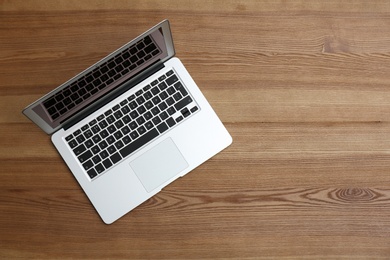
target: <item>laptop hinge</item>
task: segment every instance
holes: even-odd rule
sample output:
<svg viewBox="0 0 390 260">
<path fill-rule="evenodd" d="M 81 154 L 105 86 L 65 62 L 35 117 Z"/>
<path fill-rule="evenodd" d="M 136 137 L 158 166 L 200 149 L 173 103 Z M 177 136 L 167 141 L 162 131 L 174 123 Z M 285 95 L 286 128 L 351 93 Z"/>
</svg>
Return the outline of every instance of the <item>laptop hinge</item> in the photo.
<svg viewBox="0 0 390 260">
<path fill-rule="evenodd" d="M 123 83 L 118 87 L 106 94 L 84 109 L 78 114 L 74 116 L 68 121 L 64 123 L 63 128 L 65 131 L 83 119 L 102 107 L 113 100 L 132 88 L 138 84 L 158 71 L 165 67 L 163 63 L 159 60 L 150 65 L 142 72 Z"/>
</svg>

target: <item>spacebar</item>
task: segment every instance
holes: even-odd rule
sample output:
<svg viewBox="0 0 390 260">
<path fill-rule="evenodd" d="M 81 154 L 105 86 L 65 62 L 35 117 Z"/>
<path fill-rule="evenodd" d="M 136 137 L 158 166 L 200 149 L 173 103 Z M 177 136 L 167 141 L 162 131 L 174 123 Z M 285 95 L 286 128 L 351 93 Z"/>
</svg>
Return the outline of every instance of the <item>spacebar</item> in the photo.
<svg viewBox="0 0 390 260">
<path fill-rule="evenodd" d="M 158 131 L 155 128 L 153 129 L 142 136 L 123 148 L 119 151 L 123 158 L 135 151 L 159 135 Z"/>
</svg>

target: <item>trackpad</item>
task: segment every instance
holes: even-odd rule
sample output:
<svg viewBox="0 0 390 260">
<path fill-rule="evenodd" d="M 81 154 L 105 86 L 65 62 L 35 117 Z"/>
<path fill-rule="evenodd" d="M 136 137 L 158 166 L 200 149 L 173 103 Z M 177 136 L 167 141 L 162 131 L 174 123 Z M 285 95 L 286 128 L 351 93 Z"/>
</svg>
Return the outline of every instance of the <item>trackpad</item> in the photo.
<svg viewBox="0 0 390 260">
<path fill-rule="evenodd" d="M 188 164 L 180 152 L 171 138 L 167 138 L 167 139 L 158 144 L 131 162 L 130 161 L 130 165 L 133 170 L 136 174 L 147 191 L 150 192 L 176 175 L 183 170 L 188 167 Z"/>
</svg>

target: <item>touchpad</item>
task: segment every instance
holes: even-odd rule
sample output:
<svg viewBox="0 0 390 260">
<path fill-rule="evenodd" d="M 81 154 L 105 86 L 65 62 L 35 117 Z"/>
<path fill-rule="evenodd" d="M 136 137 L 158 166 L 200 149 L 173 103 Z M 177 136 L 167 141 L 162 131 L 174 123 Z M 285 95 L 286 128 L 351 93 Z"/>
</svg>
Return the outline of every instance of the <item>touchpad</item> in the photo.
<svg viewBox="0 0 390 260">
<path fill-rule="evenodd" d="M 131 167 L 138 177 L 147 191 L 150 192 L 176 175 L 183 170 L 188 167 L 188 164 L 175 144 L 171 138 L 168 138 L 163 141 L 152 148 L 131 162 L 130 163 Z"/>
</svg>

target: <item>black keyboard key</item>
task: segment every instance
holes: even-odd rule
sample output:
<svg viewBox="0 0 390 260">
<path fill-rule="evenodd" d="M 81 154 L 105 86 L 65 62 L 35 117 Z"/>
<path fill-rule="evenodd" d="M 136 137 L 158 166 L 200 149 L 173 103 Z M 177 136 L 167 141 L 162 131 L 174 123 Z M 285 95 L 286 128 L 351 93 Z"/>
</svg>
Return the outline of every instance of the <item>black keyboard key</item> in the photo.
<svg viewBox="0 0 390 260">
<path fill-rule="evenodd" d="M 135 109 L 139 106 L 138 105 L 135 101 L 132 101 L 132 103 L 131 101 L 129 105 L 131 109 Z"/>
<path fill-rule="evenodd" d="M 159 114 L 161 115 L 159 115 L 162 120 L 165 120 L 168 116 L 168 115 L 165 111 L 161 113 Z"/>
<path fill-rule="evenodd" d="M 176 109 L 176 110 L 180 110 L 189 104 L 193 101 L 191 97 L 189 96 L 186 97 L 174 105 Z"/>
<path fill-rule="evenodd" d="M 120 150 L 120 155 L 121 153 L 122 157 L 125 157 L 138 149 L 147 143 L 152 140 L 160 134 L 158 132 L 155 128 L 153 129 L 131 143 L 126 146 Z"/>
<path fill-rule="evenodd" d="M 114 145 L 112 145 L 108 147 L 107 150 L 109 154 L 112 154 L 116 152 L 116 149 Z"/>
<path fill-rule="evenodd" d="M 115 147 L 119 150 L 120 149 L 124 146 L 123 142 L 120 140 L 115 143 Z"/>
<path fill-rule="evenodd" d="M 95 126 L 91 127 L 92 132 L 95 134 L 99 132 L 100 131 L 100 127 L 97 125 L 93 125 Z"/>
<path fill-rule="evenodd" d="M 152 98 L 153 103 L 156 105 L 158 105 L 161 101 L 161 99 L 157 96 L 156 96 Z"/>
<path fill-rule="evenodd" d="M 139 135 L 137 131 L 132 131 L 134 132 L 130 133 L 130 137 L 133 139 L 137 139 L 135 138 L 139 137 Z"/>
<path fill-rule="evenodd" d="M 115 122 L 115 119 L 113 115 L 111 115 L 106 118 L 106 119 L 108 123 L 109 124 L 113 124 L 111 123 Z"/>
<path fill-rule="evenodd" d="M 176 101 L 180 101 L 178 100 L 182 99 L 182 94 L 181 96 L 180 92 L 178 92 L 174 94 L 173 97 Z"/>
<path fill-rule="evenodd" d="M 123 60 L 124 59 L 120 56 L 115 59 L 116 64 L 120 64 Z"/>
<path fill-rule="evenodd" d="M 169 85 L 171 85 L 178 81 L 178 79 L 176 75 L 174 75 L 170 77 L 166 80 L 166 83 Z"/>
<path fill-rule="evenodd" d="M 152 98 L 153 95 L 152 95 L 150 91 L 148 91 L 143 95 L 146 100 L 150 100 L 148 99 Z"/>
<path fill-rule="evenodd" d="M 79 98 L 79 94 L 75 93 L 74 93 L 69 97 L 73 100 L 75 100 Z"/>
<path fill-rule="evenodd" d="M 96 145 L 98 143 L 101 141 L 101 138 L 98 134 L 94 136 L 93 135 L 92 139 Z"/>
<path fill-rule="evenodd" d="M 115 138 L 113 136 L 109 136 L 109 138 L 108 136 L 106 140 L 108 144 L 113 144 L 111 143 L 115 142 Z"/>
<path fill-rule="evenodd" d="M 133 93 L 132 95 L 128 97 L 128 101 L 131 101 L 135 99 L 135 95 Z"/>
<path fill-rule="evenodd" d="M 89 128 L 88 130 L 84 132 L 85 139 L 86 137 L 87 139 L 91 137 L 93 134 L 91 130 Z"/>
<path fill-rule="evenodd" d="M 153 117 L 151 113 L 149 112 L 147 112 L 142 116 L 146 119 L 144 120 L 148 120 L 152 118 Z"/>
<path fill-rule="evenodd" d="M 165 110 L 168 106 L 167 105 L 165 102 L 161 102 L 158 106 L 161 111 Z"/>
<path fill-rule="evenodd" d="M 87 148 L 89 148 L 93 146 L 95 144 L 91 141 L 93 140 L 86 140 L 84 144 Z"/>
<path fill-rule="evenodd" d="M 107 147 L 108 145 L 106 141 L 104 139 L 103 141 L 99 143 L 99 147 L 102 149 L 108 148 Z"/>
<path fill-rule="evenodd" d="M 88 124 L 91 126 L 95 125 L 97 122 L 95 119 L 93 120 Z"/>
<path fill-rule="evenodd" d="M 98 174 L 102 173 L 105 169 L 104 169 L 103 165 L 99 163 L 100 164 L 96 165 L 95 169 Z"/>
<path fill-rule="evenodd" d="M 176 118 L 175 121 L 178 123 L 184 119 L 183 116 L 180 116 Z"/>
<path fill-rule="evenodd" d="M 68 143 L 71 149 L 72 148 L 73 149 L 74 148 L 78 145 L 77 144 L 76 140 L 72 139 L 74 140 L 72 140 Z"/>
<path fill-rule="evenodd" d="M 84 152 L 82 155 L 81 154 L 78 158 L 81 163 L 82 163 L 86 161 L 92 157 L 92 153 L 89 151 Z"/>
<path fill-rule="evenodd" d="M 104 159 L 108 157 L 109 156 L 108 152 L 104 150 L 105 151 L 100 152 L 99 155 L 102 159 Z"/>
<path fill-rule="evenodd" d="M 140 126 L 137 130 L 140 135 L 143 135 L 146 131 L 145 127 L 144 126 Z"/>
<path fill-rule="evenodd" d="M 150 109 L 154 106 L 152 102 L 151 101 L 147 101 L 149 102 L 146 102 L 144 106 L 149 110 Z"/>
<path fill-rule="evenodd" d="M 149 130 L 153 127 L 153 123 L 150 121 L 149 121 L 145 123 L 145 127 L 148 131 Z"/>
<path fill-rule="evenodd" d="M 67 136 L 65 139 L 66 141 L 70 141 L 73 137 L 72 133 L 71 135 Z"/>
<path fill-rule="evenodd" d="M 59 110 L 63 108 L 64 108 L 64 104 L 61 102 L 62 103 L 57 103 L 55 106 L 57 110 Z"/>
<path fill-rule="evenodd" d="M 143 89 L 143 91 L 146 91 L 150 89 L 152 87 L 150 85 L 146 85 Z"/>
<path fill-rule="evenodd" d="M 165 78 L 166 80 L 166 76 L 164 75 L 160 76 L 158 79 L 160 82 L 164 80 Z"/>
<path fill-rule="evenodd" d="M 166 100 L 164 99 L 168 98 L 168 95 L 166 91 L 164 91 L 160 93 L 159 96 L 162 100 Z"/>
<path fill-rule="evenodd" d="M 124 136 L 126 137 L 123 137 L 122 141 L 125 145 L 129 143 L 131 140 L 132 139 L 128 136 Z"/>
<path fill-rule="evenodd" d="M 118 104 L 116 105 L 112 108 L 114 112 L 115 111 L 118 110 L 120 107 Z"/>
<path fill-rule="evenodd" d="M 84 169 L 87 171 L 91 168 L 93 167 L 93 162 L 90 160 L 89 160 L 83 164 Z"/>
<path fill-rule="evenodd" d="M 106 121 L 107 120 L 101 120 L 103 121 L 99 122 L 99 125 L 101 129 L 103 129 L 107 127 L 108 125 Z"/>
<path fill-rule="evenodd" d="M 95 79 L 99 77 L 101 77 L 99 76 L 103 74 L 99 72 L 101 71 L 96 70 L 98 71 L 96 71 L 92 74 L 95 78 Z"/>
<path fill-rule="evenodd" d="M 56 105 L 56 101 L 53 97 L 52 99 L 50 99 L 44 103 L 44 105 L 47 109 L 48 108 L 54 105 L 55 103 Z"/>
<path fill-rule="evenodd" d="M 107 129 L 110 134 L 116 131 L 116 129 L 114 125 L 110 125 L 110 127 L 109 125 Z"/>
<path fill-rule="evenodd" d="M 121 111 L 119 110 L 115 112 L 114 115 L 116 119 L 118 119 L 122 117 L 123 115 Z"/>
<path fill-rule="evenodd" d="M 171 117 L 166 120 L 166 121 L 169 126 L 170 127 L 174 126 L 176 124 L 175 120 Z"/>
<path fill-rule="evenodd" d="M 95 145 L 95 146 L 91 148 L 91 151 L 94 153 L 92 154 L 96 154 L 100 152 L 101 151 L 98 145 Z"/>
<path fill-rule="evenodd" d="M 151 89 L 151 91 L 153 94 L 154 95 L 158 94 L 160 91 L 158 87 L 155 87 Z"/>
<path fill-rule="evenodd" d="M 129 127 L 128 126 L 124 126 L 121 130 L 124 135 L 127 135 L 130 131 Z"/>
<path fill-rule="evenodd" d="M 107 169 L 112 166 L 112 163 L 108 158 L 104 160 L 103 163 L 104 167 Z"/>
<path fill-rule="evenodd" d="M 134 130 L 138 125 L 135 121 L 131 121 L 133 122 L 129 123 L 129 128 L 130 126 L 131 130 Z"/>
<path fill-rule="evenodd" d="M 117 129 L 119 129 L 123 127 L 124 125 L 124 123 L 120 120 L 116 122 L 115 121 L 115 125 Z"/>
<path fill-rule="evenodd" d="M 96 118 L 98 119 L 96 120 L 101 121 L 103 118 L 104 120 L 104 115 L 102 114 Z"/>
<path fill-rule="evenodd" d="M 129 116 L 127 115 L 122 118 L 122 119 L 124 123 L 124 124 L 128 124 L 131 120 Z"/>
<path fill-rule="evenodd" d="M 137 118 L 139 115 L 137 111 L 133 111 L 130 113 L 130 117 L 133 119 Z"/>
<path fill-rule="evenodd" d="M 168 75 L 168 77 L 174 73 L 173 70 L 171 70 L 167 72 L 166 75 L 167 77 Z"/>
<path fill-rule="evenodd" d="M 128 100 L 124 99 L 126 100 L 121 101 L 120 104 L 122 106 L 126 105 L 128 102 Z"/>
<path fill-rule="evenodd" d="M 153 115 L 158 115 L 156 114 L 160 113 L 160 111 L 158 107 L 155 107 L 151 109 L 151 111 Z"/>
<path fill-rule="evenodd" d="M 92 168 L 92 170 L 91 168 L 88 172 L 87 170 L 87 173 L 91 179 L 92 179 L 98 175 L 96 171 L 94 171 L 96 170 Z"/>
<path fill-rule="evenodd" d="M 118 131 L 114 133 L 114 136 L 116 139 L 117 140 L 121 139 L 123 136 L 122 132 L 119 130 Z"/>
<path fill-rule="evenodd" d="M 170 115 L 173 115 L 176 111 L 173 107 L 171 107 L 167 109 L 167 113 Z"/>
<path fill-rule="evenodd" d="M 161 121 L 161 119 L 157 116 L 153 118 L 152 121 L 154 124 L 154 125 L 158 125 Z"/>
<path fill-rule="evenodd" d="M 198 109 L 198 107 L 196 106 L 190 109 L 191 113 L 193 113 L 197 111 Z"/>
<path fill-rule="evenodd" d="M 78 146 L 74 149 L 73 148 L 73 152 L 74 152 L 76 156 L 81 154 L 82 153 L 86 150 L 86 147 L 82 144 Z"/>
<path fill-rule="evenodd" d="M 141 89 L 139 90 L 135 93 L 137 95 L 135 96 L 140 96 L 143 92 L 143 90 Z"/>
<path fill-rule="evenodd" d="M 166 103 L 170 106 L 174 104 L 175 102 L 173 98 L 172 97 L 168 97 L 170 98 L 166 99 Z"/>
<path fill-rule="evenodd" d="M 72 102 L 70 98 L 65 98 L 63 101 L 63 103 L 66 105 L 64 106 L 68 106 L 71 102 L 72 104 Z"/>
<path fill-rule="evenodd" d="M 184 87 L 181 83 L 182 82 L 178 82 L 174 85 L 177 90 L 181 92 L 180 93 L 183 95 L 181 96 L 186 96 L 188 93 Z"/>
<path fill-rule="evenodd" d="M 164 122 L 163 122 L 157 126 L 157 128 L 161 134 L 162 133 L 164 132 L 169 129 L 168 128 L 168 127 L 166 123 Z"/>
<path fill-rule="evenodd" d="M 93 77 L 92 76 L 90 72 L 88 75 L 87 74 L 85 79 L 87 83 L 88 81 L 88 83 L 92 81 L 93 81 Z"/>
<path fill-rule="evenodd" d="M 92 157 L 92 161 L 96 164 L 98 164 L 101 160 L 102 159 L 98 156 L 100 155 L 95 155 L 97 156 Z"/>
<path fill-rule="evenodd" d="M 169 95 L 171 95 L 177 91 L 173 88 L 175 87 L 170 86 L 172 87 L 170 87 L 166 90 Z"/>
<path fill-rule="evenodd" d="M 136 99 L 136 100 L 139 105 L 143 104 L 146 100 L 145 100 L 143 96 L 141 96 Z"/>
<path fill-rule="evenodd" d="M 126 114 L 130 112 L 130 108 L 128 106 L 124 106 L 124 108 L 123 106 L 121 110 L 123 114 Z"/>
<path fill-rule="evenodd" d="M 144 43 L 147 45 L 152 42 L 151 38 L 148 36 L 147 35 L 144 39 Z"/>
<path fill-rule="evenodd" d="M 141 106 L 137 108 L 137 112 L 140 114 L 143 114 L 146 110 L 144 106 L 142 104 Z"/>
<path fill-rule="evenodd" d="M 153 80 L 155 81 L 151 82 L 151 86 L 154 86 L 158 84 L 158 80 Z"/>
<path fill-rule="evenodd" d="M 166 89 L 168 86 L 165 82 L 161 82 L 158 86 L 161 91 Z"/>
<path fill-rule="evenodd" d="M 186 108 L 185 108 L 181 110 L 181 112 L 184 117 L 188 117 L 190 115 L 190 111 Z"/>
<path fill-rule="evenodd" d="M 110 116 L 108 115 L 112 114 L 112 110 L 111 109 L 109 110 L 104 113 L 105 116 Z"/>
<path fill-rule="evenodd" d="M 145 119 L 141 116 L 137 118 L 136 121 L 138 124 L 138 125 L 142 125 L 145 121 Z"/>
<path fill-rule="evenodd" d="M 47 110 L 49 113 L 51 115 L 55 113 L 57 112 L 55 111 L 57 111 L 55 107 L 54 106 Z"/>
<path fill-rule="evenodd" d="M 110 158 L 113 163 L 114 164 L 118 162 L 122 159 L 119 153 L 114 153 Z"/>
<path fill-rule="evenodd" d="M 55 99 L 59 102 L 64 99 L 64 97 L 61 93 L 56 95 Z"/>
</svg>

